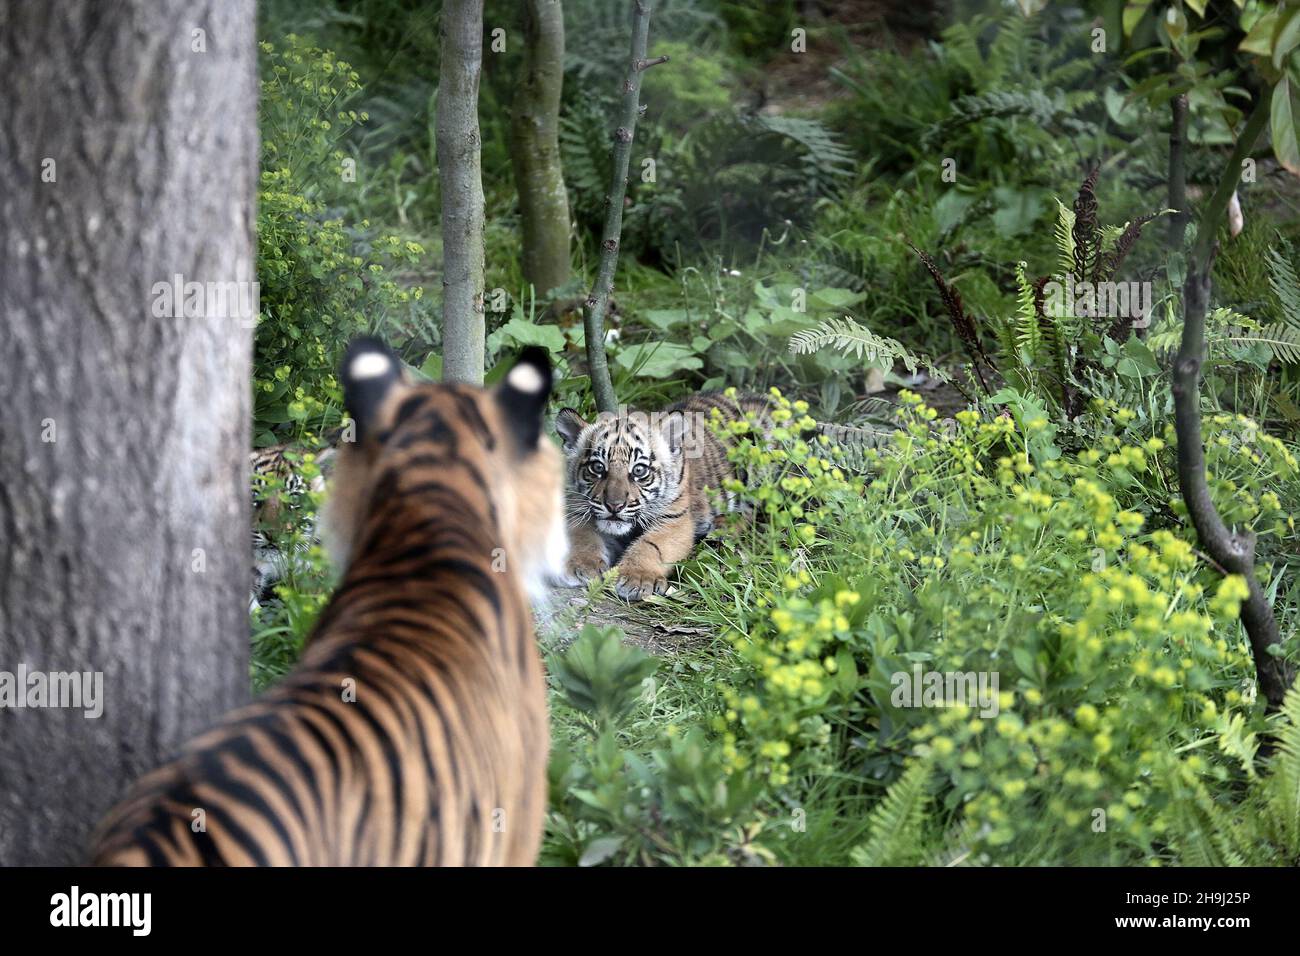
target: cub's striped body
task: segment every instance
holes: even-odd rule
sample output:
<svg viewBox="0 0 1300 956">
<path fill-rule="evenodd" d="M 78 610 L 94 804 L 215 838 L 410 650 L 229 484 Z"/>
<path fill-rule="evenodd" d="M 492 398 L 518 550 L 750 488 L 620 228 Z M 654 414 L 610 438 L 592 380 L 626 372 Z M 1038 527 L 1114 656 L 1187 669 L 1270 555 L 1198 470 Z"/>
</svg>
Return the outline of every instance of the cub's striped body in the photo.
<svg viewBox="0 0 1300 956">
<path fill-rule="evenodd" d="M 462 386 L 409 385 L 400 378 L 398 359 L 373 340 L 361 340 L 348 352 L 343 377 L 349 409 L 358 425 L 358 442 L 340 451 L 326 517 L 331 546 L 347 570 L 294 671 L 256 702 L 227 716 L 215 729 L 188 744 L 175 760 L 141 779 L 102 823 L 93 844 L 92 860 L 109 865 L 527 865 L 533 863 L 541 840 L 549 737 L 543 672 L 526 593 L 563 567 L 565 549 L 560 456 L 540 429 L 551 379 L 545 353 L 530 351 L 494 393 Z"/>
<path fill-rule="evenodd" d="M 717 490 L 732 473 L 726 446 L 710 426 L 716 411 L 724 424 L 751 416 L 760 431 L 771 430 L 771 400 L 761 395 L 727 395 L 700 392 L 657 413 L 628 411 L 599 417 L 589 424 L 572 408 L 563 409 L 555 420 L 566 452 L 569 524 L 572 547 L 563 583 L 577 587 L 616 565 L 620 576 L 615 590 L 623 597 L 635 600 L 666 591 L 668 574 L 713 527 L 718 516 L 710 490 Z"/>
</svg>

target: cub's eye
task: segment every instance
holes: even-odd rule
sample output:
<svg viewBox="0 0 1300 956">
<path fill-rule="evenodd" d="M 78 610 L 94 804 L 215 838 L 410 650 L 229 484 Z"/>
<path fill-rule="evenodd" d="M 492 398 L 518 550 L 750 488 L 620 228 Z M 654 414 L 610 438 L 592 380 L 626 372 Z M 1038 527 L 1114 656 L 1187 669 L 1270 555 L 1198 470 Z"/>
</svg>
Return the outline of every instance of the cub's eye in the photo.
<svg viewBox="0 0 1300 956">
<path fill-rule="evenodd" d="M 648 465 L 644 463 L 638 463 L 632 470 L 630 474 L 633 479 L 639 481 L 649 477 L 651 471 Z"/>
<path fill-rule="evenodd" d="M 593 479 L 598 479 L 604 476 L 606 470 L 604 465 L 598 461 L 591 461 L 586 464 L 586 469 L 589 475 Z"/>
</svg>

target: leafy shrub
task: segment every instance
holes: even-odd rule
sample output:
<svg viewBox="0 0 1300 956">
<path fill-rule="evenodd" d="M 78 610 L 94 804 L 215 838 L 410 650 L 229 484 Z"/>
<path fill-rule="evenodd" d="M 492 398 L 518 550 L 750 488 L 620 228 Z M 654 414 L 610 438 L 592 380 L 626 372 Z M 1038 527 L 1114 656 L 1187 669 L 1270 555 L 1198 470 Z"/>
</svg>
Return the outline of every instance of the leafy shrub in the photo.
<svg viewBox="0 0 1300 956">
<path fill-rule="evenodd" d="M 1174 858 L 1186 834 L 1182 780 L 1198 780 L 1220 792 L 1247 788 L 1256 777 L 1262 712 L 1254 698 L 1253 665 L 1237 617 L 1245 586 L 1203 565 L 1173 501 L 1172 432 L 1130 411 L 1097 403 L 1089 410 L 1097 444 L 1076 454 L 1061 450 L 1044 409 L 1031 396 L 1001 395 L 1011 414 L 988 418 L 962 411 L 952 432 L 934 428 L 934 413 L 908 394 L 893 448 L 860 477 L 836 465 L 837 449 L 801 440 L 811 423 L 802 404 L 780 399 L 782 422 L 768 443 L 738 442 L 732 456 L 749 480 L 724 489 L 751 502 L 759 519 L 722 537 L 686 567 L 683 581 L 725 621 L 732 654 L 700 693 L 699 715 L 630 753 L 609 741 L 600 767 L 637 768 L 635 796 L 590 832 L 619 838 L 623 854 L 675 859 L 799 858 L 803 830 L 773 824 L 797 809 L 834 816 L 815 825 L 839 834 L 838 849 L 819 848 L 820 863 L 844 862 L 857 834 L 858 858 L 1006 863 L 1127 863 Z M 1212 492 L 1227 521 L 1248 522 L 1269 537 L 1296 534 L 1275 489 L 1296 484 L 1295 456 L 1247 419 L 1226 415 L 1207 422 Z M 995 713 L 966 702 L 934 707 L 903 707 L 893 693 L 915 665 L 926 671 L 997 675 Z M 715 826 L 679 846 L 666 823 L 668 754 L 691 753 L 670 793 L 726 794 L 712 810 L 693 803 Z M 869 810 L 906 768 L 919 759 L 931 769 L 896 792 L 889 815 L 920 822 L 899 846 L 883 847 Z M 594 775 L 594 752 L 565 757 Z"/>
<path fill-rule="evenodd" d="M 388 275 L 393 265 L 414 263 L 424 254 L 420 245 L 390 236 L 370 238 L 367 220 L 351 225 L 330 213 L 326 201 L 344 187 L 344 152 L 338 148 L 339 137 L 367 117 L 344 107 L 359 88 L 357 74 L 331 54 L 290 36 L 281 50 L 269 43 L 260 44 L 263 58 L 261 113 L 263 151 L 258 213 L 258 272 L 261 313 L 255 337 L 254 372 L 254 427 L 256 444 L 269 444 L 288 433 L 293 436 L 309 426 L 318 429 L 338 423 L 342 394 L 333 374 L 344 344 L 355 334 L 385 322 L 413 321 L 421 289 L 402 290 Z"/>
</svg>

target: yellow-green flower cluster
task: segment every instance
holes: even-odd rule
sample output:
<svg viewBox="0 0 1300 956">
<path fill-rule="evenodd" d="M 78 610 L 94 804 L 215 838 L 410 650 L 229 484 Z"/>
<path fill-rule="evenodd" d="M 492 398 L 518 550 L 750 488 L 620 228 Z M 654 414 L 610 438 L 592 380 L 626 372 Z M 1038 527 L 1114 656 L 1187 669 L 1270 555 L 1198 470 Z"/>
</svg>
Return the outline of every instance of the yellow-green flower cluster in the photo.
<svg viewBox="0 0 1300 956">
<path fill-rule="evenodd" d="M 1154 435 L 1141 417 L 1117 407 L 1104 409 L 1116 434 L 1099 433 L 1088 449 L 1061 452 L 1043 416 L 959 412 L 952 427 L 942 425 L 916 394 L 901 393 L 900 430 L 861 476 L 844 467 L 832 448 L 789 435 L 767 443 L 739 442 L 733 458 L 751 481 L 727 486 L 768 516 L 755 525 L 749 555 L 763 555 L 759 563 L 718 568 L 750 593 L 731 640 L 742 666 L 713 722 L 728 773 L 780 786 L 848 759 L 832 745 L 832 727 L 846 727 L 869 761 L 909 750 L 929 755 L 941 771 L 946 796 L 992 858 L 1047 830 L 1078 846 L 1079 859 L 1118 859 L 1161 838 L 1171 775 L 1219 776 L 1241 772 L 1224 751 L 1199 745 L 1252 711 L 1241 690 L 1252 668 L 1237 618 L 1245 583 L 1199 563 L 1189 527 L 1170 520 L 1167 501 L 1176 495 L 1171 438 Z M 926 670 L 997 675 L 996 713 L 967 701 L 940 707 L 898 707 L 891 701 L 887 675 L 908 671 L 918 659 Z M 1235 419 L 1231 428 L 1248 432 L 1263 464 L 1225 478 L 1249 490 L 1260 514 L 1281 511 L 1279 494 L 1261 483 L 1289 466 L 1285 455 Z M 784 423 L 797 422 L 798 404 L 773 396 Z M 1104 839 L 1093 828 L 1100 813 L 1108 823 Z"/>
</svg>

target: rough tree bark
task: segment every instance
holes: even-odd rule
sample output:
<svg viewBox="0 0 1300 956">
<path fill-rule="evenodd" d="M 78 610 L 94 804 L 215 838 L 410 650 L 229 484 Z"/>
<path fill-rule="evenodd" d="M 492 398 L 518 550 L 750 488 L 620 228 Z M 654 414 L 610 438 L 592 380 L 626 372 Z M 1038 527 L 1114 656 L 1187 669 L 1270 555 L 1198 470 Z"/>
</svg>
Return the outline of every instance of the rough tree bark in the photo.
<svg viewBox="0 0 1300 956">
<path fill-rule="evenodd" d="M 1184 287 L 1184 325 L 1180 347 L 1175 359 L 1172 384 L 1178 451 L 1179 484 L 1185 505 L 1204 550 L 1225 572 L 1244 576 L 1250 591 L 1240 615 L 1251 647 L 1260 690 L 1272 710 L 1280 706 L 1294 675 L 1283 659 L 1269 652 L 1279 644 L 1278 625 L 1255 572 L 1255 536 L 1250 530 L 1229 530 L 1216 510 L 1208 488 L 1201 429 L 1199 384 L 1205 345 L 1204 334 L 1210 292 L 1216 233 L 1241 176 L 1242 166 L 1265 127 L 1269 113 L 1269 99 L 1265 93 L 1250 116 L 1213 196 L 1201 212 L 1196 242 L 1189 260 Z"/>
<path fill-rule="evenodd" d="M 649 26 L 654 0 L 633 0 L 631 54 L 627 76 L 624 82 L 619 124 L 614 134 L 613 169 L 610 191 L 606 198 L 606 208 L 597 278 L 586 303 L 584 330 L 590 377 L 598 412 L 617 413 L 617 403 L 609 373 L 604 340 L 604 323 L 617 266 L 623 211 L 631 149 L 637 121 L 641 111 L 639 100 L 641 76 L 645 69 L 668 60 L 667 56 L 646 60 Z"/>
<path fill-rule="evenodd" d="M 477 114 L 482 52 L 483 0 L 446 0 L 441 13 L 441 62 L 437 100 L 436 147 L 440 181 L 443 253 L 443 381 L 481 384 L 484 376 L 484 200 L 480 164 L 481 141 Z"/>
<path fill-rule="evenodd" d="M 257 174 L 255 15 L 253 0 L 122 0 L 112 5 L 2 3 L 0 12 L 0 166 L 6 187 L 0 195 L 0 404 L 0 672 L 102 672 L 102 716 L 90 719 L 83 708 L 0 708 L 0 864 L 70 864 L 82 860 L 87 833 L 127 784 L 248 694 L 248 448 L 252 318 L 197 295 L 190 313 L 175 317 L 156 284 L 250 282 L 254 277 L 253 201 Z"/>
<path fill-rule="evenodd" d="M 524 278 L 542 295 L 567 283 L 570 273 L 570 223 L 567 194 L 562 172 L 558 136 L 565 42 L 562 0 L 524 0 L 524 56 L 523 77 L 515 97 L 512 120 L 512 160 L 520 203 L 523 238 L 522 262 Z"/>
</svg>

